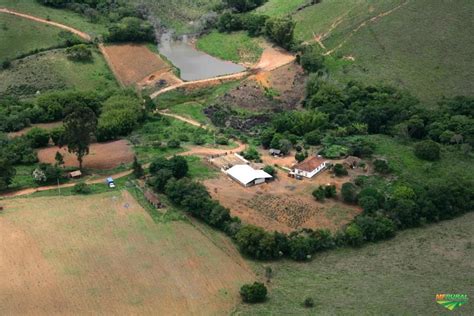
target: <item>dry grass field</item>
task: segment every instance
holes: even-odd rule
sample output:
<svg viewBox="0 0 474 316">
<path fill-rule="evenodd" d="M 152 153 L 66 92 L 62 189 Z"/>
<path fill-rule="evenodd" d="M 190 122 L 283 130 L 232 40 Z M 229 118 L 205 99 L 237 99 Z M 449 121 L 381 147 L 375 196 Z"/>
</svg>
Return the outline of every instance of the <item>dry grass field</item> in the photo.
<svg viewBox="0 0 474 316">
<path fill-rule="evenodd" d="M 139 204 L 126 192 L 117 192 L 88 196 L 53 197 L 5 200 L 0 203 L 6 208 L 0 215 L 0 314 L 5 315 L 101 314 L 206 315 L 228 314 L 238 302 L 238 290 L 243 283 L 253 280 L 254 276 L 231 243 L 221 235 L 182 221 L 164 221 L 154 222 Z"/>
<path fill-rule="evenodd" d="M 132 163 L 134 155 L 130 144 L 125 140 L 118 140 L 105 143 L 95 143 L 90 145 L 90 154 L 84 157 L 84 167 L 94 169 L 101 169 L 106 170 L 115 168 L 123 164 Z M 55 156 L 58 151 L 63 155 L 66 168 L 67 167 L 78 167 L 79 164 L 75 155 L 68 152 L 67 147 L 60 148 L 58 147 L 52 146 L 38 150 L 38 158 L 40 162 L 54 164 L 55 162 Z"/>
</svg>

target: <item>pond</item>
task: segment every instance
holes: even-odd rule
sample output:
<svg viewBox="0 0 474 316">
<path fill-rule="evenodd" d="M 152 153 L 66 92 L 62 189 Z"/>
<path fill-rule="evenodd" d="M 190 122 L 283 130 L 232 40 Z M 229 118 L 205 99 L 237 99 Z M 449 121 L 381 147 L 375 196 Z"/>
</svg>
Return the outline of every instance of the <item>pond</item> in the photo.
<svg viewBox="0 0 474 316">
<path fill-rule="evenodd" d="M 247 68 L 240 65 L 218 59 L 196 49 L 189 43 L 186 36 L 179 40 L 174 40 L 169 32 L 162 35 L 160 43 L 158 46 L 159 52 L 169 60 L 175 66 L 180 69 L 180 75 L 182 80 L 191 81 L 205 79 L 242 72 Z"/>
</svg>

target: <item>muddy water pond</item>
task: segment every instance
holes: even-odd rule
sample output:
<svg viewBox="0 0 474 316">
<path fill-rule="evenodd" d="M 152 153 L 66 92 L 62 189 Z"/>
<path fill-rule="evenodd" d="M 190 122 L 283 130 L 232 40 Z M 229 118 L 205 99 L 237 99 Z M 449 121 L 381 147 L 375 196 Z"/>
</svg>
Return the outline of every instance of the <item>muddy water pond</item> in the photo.
<svg viewBox="0 0 474 316">
<path fill-rule="evenodd" d="M 204 79 L 237 73 L 245 71 L 245 67 L 234 63 L 218 59 L 196 49 L 190 44 L 186 37 L 178 40 L 172 39 L 170 32 L 162 35 L 160 43 L 158 46 L 159 52 L 177 67 L 180 71 L 180 78 L 186 81 L 191 81 Z"/>
</svg>

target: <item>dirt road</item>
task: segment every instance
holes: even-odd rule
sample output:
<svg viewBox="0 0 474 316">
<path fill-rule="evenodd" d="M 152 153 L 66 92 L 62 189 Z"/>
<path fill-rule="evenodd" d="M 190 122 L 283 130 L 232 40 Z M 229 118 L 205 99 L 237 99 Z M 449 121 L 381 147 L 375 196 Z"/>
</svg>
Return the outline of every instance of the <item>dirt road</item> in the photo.
<svg viewBox="0 0 474 316">
<path fill-rule="evenodd" d="M 166 110 L 161 110 L 163 111 L 158 111 L 159 114 L 177 119 L 184 122 L 197 127 L 202 127 L 200 128 L 208 129 L 204 125 L 199 122 L 195 120 L 184 117 L 176 114 L 170 113 L 170 112 Z"/>
<path fill-rule="evenodd" d="M 91 36 L 86 33 L 76 29 L 63 24 L 36 17 L 11 10 L 4 8 L 0 8 L 0 13 L 4 13 L 9 14 L 28 19 L 38 22 L 47 24 L 63 29 L 72 33 L 80 37 L 86 41 L 88 41 L 88 42 L 92 40 Z"/>
</svg>

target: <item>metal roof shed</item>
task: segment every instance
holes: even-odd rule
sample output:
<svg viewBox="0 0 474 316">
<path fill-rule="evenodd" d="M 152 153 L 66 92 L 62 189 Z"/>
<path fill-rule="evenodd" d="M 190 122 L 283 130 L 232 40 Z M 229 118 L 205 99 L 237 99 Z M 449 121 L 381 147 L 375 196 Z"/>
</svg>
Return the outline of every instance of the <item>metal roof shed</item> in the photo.
<svg viewBox="0 0 474 316">
<path fill-rule="evenodd" d="M 273 177 L 262 170 L 256 170 L 251 167 L 247 165 L 236 165 L 226 171 L 226 172 L 230 177 L 246 187 L 258 184 L 264 183 L 267 179 L 271 179 Z"/>
</svg>

